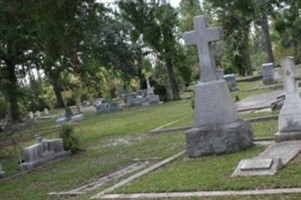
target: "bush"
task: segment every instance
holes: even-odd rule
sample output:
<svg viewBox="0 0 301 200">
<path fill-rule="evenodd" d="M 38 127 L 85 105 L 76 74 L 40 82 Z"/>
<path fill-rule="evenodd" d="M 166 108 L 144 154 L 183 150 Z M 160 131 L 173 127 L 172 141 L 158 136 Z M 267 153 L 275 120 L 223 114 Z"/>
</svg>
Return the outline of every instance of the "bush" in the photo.
<svg viewBox="0 0 301 200">
<path fill-rule="evenodd" d="M 73 153 L 75 153 L 81 151 L 80 144 L 80 139 L 78 135 L 74 133 L 74 128 L 69 125 L 63 125 L 59 136 L 63 139 L 64 147 L 65 150 L 69 150 Z"/>
</svg>

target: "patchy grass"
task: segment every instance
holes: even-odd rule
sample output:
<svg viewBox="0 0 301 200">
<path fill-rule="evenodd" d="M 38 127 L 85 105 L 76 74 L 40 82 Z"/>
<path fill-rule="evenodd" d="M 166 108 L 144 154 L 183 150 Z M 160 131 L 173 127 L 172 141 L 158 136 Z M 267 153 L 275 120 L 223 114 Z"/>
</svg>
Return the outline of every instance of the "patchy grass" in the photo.
<svg viewBox="0 0 301 200">
<path fill-rule="evenodd" d="M 269 121 L 261 122 L 251 123 L 251 127 L 252 126 L 254 133 L 255 137 L 274 137 L 275 134 L 278 130 L 278 121 L 276 120 L 273 120 Z"/>
<path fill-rule="evenodd" d="M 146 133 L 151 130 L 179 119 L 179 121 L 165 128 L 193 125 L 193 111 L 191 107 L 191 99 L 142 108 L 125 108 L 121 112 L 97 115 L 90 112 L 85 112 L 85 119 L 77 131 L 82 130 L 82 140 L 85 151 L 56 162 L 24 175 L 0 182 L 0 199 L 56 199 L 45 196 L 48 192 L 69 190 L 91 182 L 93 178 L 105 175 L 130 164 L 134 158 L 159 157 L 163 159 L 176 153 L 185 148 L 185 138 L 183 132 L 153 135 Z M 209 156 L 196 159 L 181 158 L 154 172 L 121 189 L 116 192 L 165 192 L 182 191 L 252 189 L 287 187 L 301 187 L 301 170 L 298 164 L 301 158 L 295 160 L 278 174 L 272 177 L 259 177 L 229 178 L 240 159 L 249 158 L 256 155 L 265 147 L 255 146 L 247 150 L 231 154 L 216 156 Z M 15 148 L 10 147 L 0 152 L 1 162 L 7 175 L 13 175 L 20 172 L 18 164 L 18 151 L 26 146 L 33 144 L 36 141 L 28 141 Z M 256 123 L 252 124 L 256 137 L 274 136 L 277 121 Z M 238 83 L 240 91 L 236 93 L 240 98 L 255 94 L 268 92 L 271 90 L 258 90 L 250 92 L 246 90 L 261 84 L 261 80 L 256 82 Z M 23 134 L 34 135 L 37 130 L 56 126 L 53 119 L 39 121 Z M 276 113 L 255 113 L 241 114 L 242 118 L 249 118 L 277 114 Z M 220 198 L 204 198 L 207 199 L 259 199 L 259 197 L 222 197 Z M 64 110 L 51 110 L 57 117 Z M 91 194 L 78 197 L 75 199 L 88 199 Z M 46 138 L 56 136 L 57 132 L 46 136 Z M 260 199 L 273 199 L 274 196 L 268 196 Z M 283 195 L 283 198 L 290 197 L 294 198 L 294 195 Z M 70 199 L 68 197 L 59 199 Z"/>
<path fill-rule="evenodd" d="M 234 177 L 231 177 L 231 175 L 241 159 L 250 158 L 258 154 L 263 151 L 264 147 L 260 146 L 253 146 L 253 147 L 241 152 L 217 156 L 210 156 L 194 159 L 182 158 L 150 174 L 145 176 L 128 186 L 127 186 L 115 192 L 118 193 L 135 193 L 158 192 L 170 192 L 193 191 L 234 190 L 261 189 L 272 188 L 280 188 L 301 187 L 301 169 L 299 165 L 301 157 L 299 157 L 291 162 L 290 165 L 283 169 L 277 174 L 273 176 Z"/>
</svg>

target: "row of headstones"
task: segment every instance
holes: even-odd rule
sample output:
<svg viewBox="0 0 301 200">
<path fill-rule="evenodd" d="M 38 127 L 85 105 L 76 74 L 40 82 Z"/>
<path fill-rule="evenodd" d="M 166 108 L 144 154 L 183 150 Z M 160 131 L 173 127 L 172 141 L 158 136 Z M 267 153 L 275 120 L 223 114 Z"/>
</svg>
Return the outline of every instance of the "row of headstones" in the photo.
<svg viewBox="0 0 301 200">
<path fill-rule="evenodd" d="M 127 94 L 126 96 L 125 94 L 124 102 L 126 106 L 146 106 L 150 105 L 159 104 L 160 102 L 159 96 L 157 95 L 150 94 L 145 97 L 140 96 L 135 94 Z"/>
<path fill-rule="evenodd" d="M 37 110 L 34 114 L 31 110 L 28 115 L 31 120 L 33 120 L 35 117 L 39 119 L 40 118 L 42 118 L 42 112 L 38 110 L 38 112 Z M 47 116 L 49 117 L 49 111 L 46 107 L 44 110 L 44 117 Z"/>
<path fill-rule="evenodd" d="M 283 70 L 280 68 L 274 68 L 274 64 L 272 63 L 264 63 L 263 65 L 262 63 L 262 68 L 263 84 L 265 85 L 269 85 L 273 84 L 278 81 L 282 81 L 284 79 L 285 75 L 283 74 Z M 301 69 L 300 67 L 296 67 L 293 69 L 294 73 L 294 77 L 300 79 L 301 77 Z"/>
</svg>

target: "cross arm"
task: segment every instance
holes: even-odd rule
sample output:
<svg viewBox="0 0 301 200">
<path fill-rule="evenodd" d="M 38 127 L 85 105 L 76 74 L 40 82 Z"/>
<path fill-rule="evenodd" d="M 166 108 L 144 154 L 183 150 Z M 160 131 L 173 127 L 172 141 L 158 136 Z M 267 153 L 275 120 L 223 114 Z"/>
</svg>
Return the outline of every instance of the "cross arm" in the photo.
<svg viewBox="0 0 301 200">
<path fill-rule="evenodd" d="M 186 46 L 194 44 L 196 44 L 195 33 L 195 31 L 188 31 L 190 32 L 185 32 L 183 38 L 184 36 L 184 41 Z"/>
</svg>

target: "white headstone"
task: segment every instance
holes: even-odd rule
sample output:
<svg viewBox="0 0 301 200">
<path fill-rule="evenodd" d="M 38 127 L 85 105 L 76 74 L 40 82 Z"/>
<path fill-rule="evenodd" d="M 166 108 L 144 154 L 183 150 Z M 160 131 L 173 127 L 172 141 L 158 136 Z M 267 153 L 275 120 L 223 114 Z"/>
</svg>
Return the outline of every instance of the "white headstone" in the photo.
<svg viewBox="0 0 301 200">
<path fill-rule="evenodd" d="M 34 119 L 34 115 L 32 111 L 30 111 L 28 115 L 30 119 Z"/>
<path fill-rule="evenodd" d="M 295 66 L 295 62 L 293 57 L 285 57 L 281 59 L 281 64 L 283 71 L 284 77 L 285 99 L 284 104 L 280 111 L 278 121 L 278 126 L 279 132 L 276 136 L 277 141 L 297 139 L 301 139 L 301 101 L 296 81 L 294 75 L 293 70 Z"/>
<path fill-rule="evenodd" d="M 40 111 L 36 111 L 35 116 L 36 114 L 37 118 L 41 117 L 41 112 Z"/>
<path fill-rule="evenodd" d="M 49 112 L 47 108 L 44 109 L 44 114 L 47 115 L 49 115 Z"/>
</svg>

